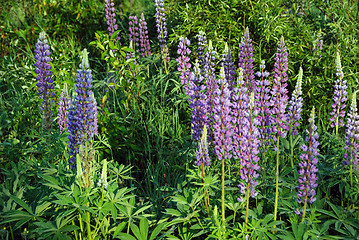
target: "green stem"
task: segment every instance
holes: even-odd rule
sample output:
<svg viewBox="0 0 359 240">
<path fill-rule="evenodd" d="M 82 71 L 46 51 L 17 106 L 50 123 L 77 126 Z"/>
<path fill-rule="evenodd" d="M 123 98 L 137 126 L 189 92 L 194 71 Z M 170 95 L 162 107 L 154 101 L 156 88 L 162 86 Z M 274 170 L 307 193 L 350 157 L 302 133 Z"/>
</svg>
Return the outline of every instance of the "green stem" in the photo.
<svg viewBox="0 0 359 240">
<path fill-rule="evenodd" d="M 86 216 L 87 216 L 86 218 L 87 226 L 88 240 L 92 240 L 91 228 L 90 217 L 90 213 L 88 212 L 86 212 Z"/>
<path fill-rule="evenodd" d="M 223 155 L 222 157 L 222 200 L 221 198 L 222 202 L 222 222 L 224 225 L 225 219 L 225 192 L 224 187 L 225 187 L 224 183 L 225 167 L 225 160 Z M 223 153 L 224 151 L 224 145 L 223 147 Z"/>
<path fill-rule="evenodd" d="M 277 148 L 276 165 L 276 183 L 275 202 L 274 217 L 274 221 L 278 220 L 277 219 L 277 208 L 278 204 L 279 188 L 279 135 L 278 133 L 277 140 Z"/>
<path fill-rule="evenodd" d="M 246 196 L 247 194 L 246 199 L 247 197 L 246 202 L 246 209 L 245 224 L 245 233 L 247 229 L 248 220 L 249 210 L 249 201 L 250 193 L 249 195 L 250 191 L 250 177 L 248 180 L 247 192 Z"/>
<path fill-rule="evenodd" d="M 293 154 L 294 150 L 293 141 L 293 136 L 291 131 L 289 132 L 290 134 L 290 145 L 291 153 L 290 157 L 292 170 L 294 169 L 294 160 L 293 162 L 294 152 Z"/>
<path fill-rule="evenodd" d="M 302 219 L 302 223 L 304 223 L 306 213 L 307 201 L 307 195 L 305 201 L 304 205 Z"/>
</svg>

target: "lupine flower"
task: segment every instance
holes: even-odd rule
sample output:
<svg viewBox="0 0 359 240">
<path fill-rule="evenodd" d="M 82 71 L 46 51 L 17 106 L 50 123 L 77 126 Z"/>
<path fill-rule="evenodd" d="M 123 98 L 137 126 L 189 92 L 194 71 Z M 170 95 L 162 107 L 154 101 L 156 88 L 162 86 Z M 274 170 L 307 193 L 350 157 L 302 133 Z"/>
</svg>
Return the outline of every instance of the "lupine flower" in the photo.
<svg viewBox="0 0 359 240">
<path fill-rule="evenodd" d="M 51 58 L 49 57 L 51 53 L 49 50 L 50 46 L 46 43 L 48 42 L 46 36 L 45 32 L 41 32 L 35 46 L 35 61 L 36 59 L 35 68 L 36 66 L 35 73 L 38 74 L 36 78 L 38 82 L 37 81 L 38 92 L 41 100 L 43 99 L 40 109 L 44 112 L 44 117 L 43 122 L 45 130 L 49 128 L 51 124 L 51 100 L 54 96 L 53 88 L 54 88 L 53 84 L 52 73 L 50 70 L 52 68 L 50 64 Z"/>
<path fill-rule="evenodd" d="M 345 110 L 347 98 L 346 96 L 347 94 L 346 88 L 347 90 L 347 81 L 343 79 L 344 75 L 342 69 L 340 57 L 339 52 L 337 52 L 336 62 L 336 66 L 337 74 L 336 72 L 337 79 L 335 80 L 334 93 L 332 108 L 333 108 L 332 112 L 329 114 L 332 116 L 330 120 L 332 121 L 331 126 L 332 128 L 336 127 L 336 133 L 338 133 L 338 128 L 344 126 L 343 118 L 345 117 Z"/>
<path fill-rule="evenodd" d="M 151 56 L 151 50 L 148 36 L 147 23 L 145 20 L 144 14 L 142 12 L 139 22 L 140 44 L 140 48 L 143 57 L 147 56 Z"/>
<path fill-rule="evenodd" d="M 300 67 L 297 81 L 296 86 L 291 99 L 289 102 L 288 111 L 288 122 L 290 127 L 290 131 L 292 135 L 298 135 L 298 133 L 297 129 L 299 125 L 299 121 L 301 118 L 301 114 L 303 105 L 302 90 L 302 85 L 303 69 Z"/>
<path fill-rule="evenodd" d="M 206 125 L 204 125 L 201 138 L 200 141 L 198 145 L 198 149 L 196 152 L 196 160 L 195 164 L 198 166 L 204 164 L 207 166 L 209 166 L 211 162 L 208 152 L 207 132 L 207 128 Z"/>
<path fill-rule="evenodd" d="M 178 66 L 178 70 L 181 74 L 180 79 L 181 79 L 181 83 L 184 87 L 186 91 L 188 90 L 188 86 L 191 73 L 190 70 L 191 66 L 190 62 L 190 58 L 188 56 L 191 52 L 191 50 L 187 47 L 190 45 L 190 41 L 189 41 L 186 36 L 185 38 L 181 37 L 180 40 L 178 47 L 177 53 L 180 55 L 176 60 L 179 65 Z"/>
<path fill-rule="evenodd" d="M 98 187 L 104 187 L 102 188 L 107 189 L 108 184 L 107 179 L 107 161 L 106 158 L 103 162 L 103 164 L 102 173 L 100 178 L 97 184 Z"/>
<path fill-rule="evenodd" d="M 244 80 L 250 92 L 254 87 L 254 77 L 255 79 L 253 68 L 253 54 L 252 39 L 250 38 L 248 26 L 245 30 L 240 46 L 239 55 L 239 67 L 243 69 L 243 72 Z"/>
<path fill-rule="evenodd" d="M 225 74 L 226 80 L 229 85 L 230 90 L 232 90 L 233 86 L 234 84 L 235 86 L 235 69 L 230 48 L 229 49 L 227 42 L 225 45 L 225 49 L 223 53 L 221 62 L 221 66 L 224 67 Z"/>
<path fill-rule="evenodd" d="M 243 119 L 242 124 L 242 140 L 241 149 L 242 155 L 240 161 L 241 168 L 240 171 L 240 176 L 243 181 L 238 185 L 242 194 L 246 195 L 250 197 L 256 197 L 257 195 L 255 188 L 259 183 L 255 180 L 260 175 L 256 172 L 259 168 L 259 165 L 257 164 L 259 160 L 258 154 L 259 140 L 259 132 L 257 128 L 258 123 L 258 119 L 256 118 L 257 112 L 255 107 L 254 98 L 254 93 L 252 93 L 249 99 L 249 104 L 246 115 Z M 242 196 L 237 200 L 242 201 Z"/>
<path fill-rule="evenodd" d="M 287 89 L 287 72 L 288 68 L 287 64 L 288 60 L 288 55 L 285 44 L 283 36 L 282 36 L 278 47 L 275 59 L 274 76 L 273 74 L 274 80 L 273 86 L 271 91 L 272 97 L 271 103 L 272 109 L 271 111 L 272 115 L 271 124 L 272 122 L 272 132 L 273 132 L 280 136 L 285 137 L 288 130 L 287 121 L 287 115 L 285 112 L 286 106 L 288 102 Z M 276 140 L 276 136 L 274 136 L 274 140 Z"/>
<path fill-rule="evenodd" d="M 214 94 L 213 122 L 214 148 L 214 152 L 217 156 L 219 161 L 223 159 L 230 159 L 232 156 L 232 133 L 233 135 L 232 121 L 230 113 L 231 105 L 230 97 L 230 92 L 228 88 L 228 84 L 225 77 L 224 68 L 221 68 L 220 77 L 218 80 L 218 84 L 215 89 Z"/>
<path fill-rule="evenodd" d="M 312 52 L 313 50 L 314 54 L 319 56 L 319 57 L 323 56 L 320 54 L 322 53 L 323 45 L 323 40 L 321 39 L 321 35 L 320 33 L 316 36 L 318 37 L 314 40 L 313 45 Z"/>
<path fill-rule="evenodd" d="M 269 90 L 270 81 L 266 79 L 269 77 L 269 72 L 265 71 L 265 62 L 266 61 L 262 60 L 260 66 L 260 71 L 255 74 L 260 79 L 255 81 L 255 86 L 254 90 L 255 96 L 255 103 L 256 109 L 258 116 L 257 115 L 258 121 L 259 139 L 261 139 L 261 145 L 264 146 L 264 140 L 269 138 L 269 133 L 268 129 L 270 120 L 269 118 L 271 113 L 270 108 L 271 103 L 270 102 L 270 88 Z"/>
<path fill-rule="evenodd" d="M 170 59 L 169 60 L 169 55 L 167 43 L 167 33 L 165 13 L 164 4 L 163 0 L 154 0 L 156 9 L 156 15 L 155 13 L 156 19 L 156 24 L 158 36 L 158 39 L 160 43 L 162 57 L 163 61 L 168 63 Z"/>
<path fill-rule="evenodd" d="M 316 182 L 317 178 L 316 174 L 318 170 L 316 166 L 318 162 L 317 156 L 319 155 L 318 148 L 319 144 L 318 140 L 319 136 L 317 132 L 316 133 L 317 128 L 315 124 L 315 111 L 314 106 L 311 112 L 309 120 L 310 127 L 309 131 L 307 130 L 308 135 L 305 140 L 308 145 L 304 144 L 300 147 L 303 152 L 300 156 L 301 161 L 299 165 L 300 170 L 298 172 L 300 176 L 298 179 L 299 184 L 297 188 L 298 189 L 297 198 L 298 196 L 297 202 L 300 203 L 304 202 L 304 203 L 308 202 L 311 204 L 316 200 L 315 196 L 317 191 L 315 190 L 318 185 Z"/>
<path fill-rule="evenodd" d="M 232 104 L 231 111 L 233 128 L 232 144 L 233 148 L 233 152 L 234 158 L 239 159 L 242 157 L 241 150 L 242 132 L 242 128 L 243 122 L 246 117 L 248 113 L 249 99 L 248 94 L 248 90 L 244 81 L 243 76 L 243 71 L 244 70 L 240 69 L 238 78 L 237 79 L 237 84 L 233 88 L 231 99 Z"/>
<path fill-rule="evenodd" d="M 80 65 L 80 69 L 77 70 L 76 87 L 76 91 L 77 95 L 73 104 L 70 110 L 68 118 L 68 122 L 70 158 L 70 164 L 73 166 L 76 161 L 76 155 L 81 145 L 83 146 L 85 142 L 90 140 L 93 136 L 98 134 L 97 119 L 97 105 L 96 101 L 93 96 L 93 92 L 91 91 L 92 83 L 92 79 L 91 70 L 89 69 L 88 54 L 86 48 L 82 53 L 82 61 Z"/>
<path fill-rule="evenodd" d="M 137 49 L 137 48 L 139 45 L 139 30 L 137 16 L 129 16 L 129 39 L 130 43 L 132 40 L 133 44 L 133 49 Z"/>
<path fill-rule="evenodd" d="M 113 0 L 105 0 L 105 6 L 106 18 L 106 22 L 108 26 L 109 36 L 111 37 L 118 28 L 118 26 L 116 23 L 116 16 L 115 11 L 114 4 Z M 120 44 L 121 46 L 119 32 L 116 38 Z"/>
<path fill-rule="evenodd" d="M 70 108 L 71 102 L 70 98 L 69 98 L 66 85 L 65 85 L 60 95 L 59 101 L 58 106 L 59 104 L 58 111 L 58 121 L 59 127 L 61 132 L 65 129 L 67 128 L 68 118 L 68 113 Z"/>
<path fill-rule="evenodd" d="M 209 41 L 209 45 L 204 57 L 204 63 L 202 73 L 203 77 L 204 76 L 207 93 L 206 92 L 207 102 L 207 110 L 209 121 L 212 122 L 213 110 L 214 106 L 215 90 L 218 86 L 216 80 L 216 78 L 214 66 L 216 58 L 215 56 L 216 52 L 213 50 L 212 43 L 213 42 Z"/>
<path fill-rule="evenodd" d="M 200 31 L 198 35 L 198 57 L 199 65 L 202 67 L 204 63 L 204 54 L 207 48 L 207 42 L 205 34 L 203 31 Z"/>
<path fill-rule="evenodd" d="M 353 165 L 355 170 L 359 169 L 358 168 L 358 158 L 357 154 L 359 149 L 358 139 L 359 141 L 359 116 L 357 112 L 356 93 L 357 92 L 354 92 L 352 97 L 352 101 L 350 109 L 350 112 L 347 119 L 346 140 L 345 151 L 344 156 L 345 160 L 343 161 L 343 165 L 347 165 L 351 164 Z"/>
<path fill-rule="evenodd" d="M 194 70 L 192 74 L 190 74 L 190 79 L 188 91 L 185 92 L 189 97 L 190 106 L 189 106 L 192 110 L 191 120 L 192 130 L 192 136 L 194 141 L 198 141 L 205 125 L 208 125 L 208 120 L 207 107 L 205 91 L 206 89 L 204 85 L 202 84 L 203 80 L 203 76 L 201 74 L 198 61 L 197 60 L 194 66 Z M 206 135 L 207 137 L 207 130 Z"/>
</svg>

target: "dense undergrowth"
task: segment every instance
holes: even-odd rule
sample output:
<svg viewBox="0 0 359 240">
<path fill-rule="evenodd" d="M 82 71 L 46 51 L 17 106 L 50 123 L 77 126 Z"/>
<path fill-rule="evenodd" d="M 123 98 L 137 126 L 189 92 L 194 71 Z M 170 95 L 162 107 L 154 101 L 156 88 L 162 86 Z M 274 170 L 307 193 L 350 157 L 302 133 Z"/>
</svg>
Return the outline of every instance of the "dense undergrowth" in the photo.
<svg viewBox="0 0 359 240">
<path fill-rule="evenodd" d="M 104 1 L 96 0 L 43 0 L 10 2 L 0 0 L 0 168 L 0 239 L 7 239 L 304 239 L 359 239 L 359 175 L 355 167 L 359 120 L 353 101 L 358 84 L 359 35 L 358 22 L 359 6 L 352 1 L 238 1 L 164 1 L 165 18 L 156 21 L 156 5 L 150 0 L 113 2 L 119 30 L 109 34 Z M 67 91 L 73 104 L 79 103 L 79 71 L 90 71 L 92 76 L 91 88 L 97 107 L 97 128 L 85 133 L 84 138 L 73 145 L 69 144 L 72 133 L 83 134 L 80 130 L 70 131 L 70 120 L 63 131 L 58 127 L 58 109 L 61 93 Z M 264 124 L 265 132 L 256 133 L 260 126 L 254 104 L 259 104 L 258 95 L 251 96 L 250 87 L 246 82 L 246 65 L 239 60 L 244 55 L 246 26 L 253 46 L 253 75 L 258 82 L 268 77 L 269 110 L 264 117 L 273 124 Z M 35 46 L 43 30 L 50 50 L 54 97 L 50 101 L 51 122 L 47 126 L 43 102 L 38 93 L 38 87 Z M 275 123 L 287 110 L 300 78 L 301 82 L 302 111 L 298 121 L 298 135 L 280 134 L 281 123 Z M 130 43 L 129 28 L 135 15 L 139 21 L 143 12 L 147 24 L 152 55 L 141 54 L 140 44 Z M 347 86 L 344 103 L 344 126 L 330 127 L 336 119 L 331 112 L 336 103 L 334 89 L 342 89 Z M 224 116 L 226 107 L 234 108 L 233 91 L 244 100 L 236 110 L 240 120 L 229 123 Z M 277 55 L 281 51 L 288 53 L 287 70 L 281 70 L 280 81 L 274 75 L 278 62 L 285 60 Z M 301 202 L 297 194 L 305 189 L 297 186 L 299 176 L 309 176 L 311 183 Z M 203 97 L 193 94 L 192 87 L 201 83 Z M 288 91 L 287 99 L 276 92 L 276 84 Z M 198 35 L 204 33 L 207 40 L 203 41 L 202 50 L 198 47 Z M 267 134 L 262 143 L 256 146 L 247 144 Z M 205 106 L 211 98 L 210 104 L 222 106 L 211 112 Z M 236 136 L 231 126 L 245 126 Z M 220 105 L 227 94 L 233 94 L 226 100 L 232 103 Z M 167 42 L 163 42 L 164 31 L 169 32 Z M 212 78 L 214 91 L 207 91 Z M 203 124 L 207 126 L 209 135 L 203 133 Z M 313 189 L 316 198 L 307 199 Z M 87 57 L 84 48 L 88 51 L 88 67 L 84 67 Z M 285 111 L 274 111 L 276 104 Z M 251 183 L 243 181 L 247 175 Z M 229 59 L 229 48 L 234 63 Z M 211 161 L 207 167 L 204 158 Z M 74 146 L 76 154 L 70 151 Z"/>
</svg>

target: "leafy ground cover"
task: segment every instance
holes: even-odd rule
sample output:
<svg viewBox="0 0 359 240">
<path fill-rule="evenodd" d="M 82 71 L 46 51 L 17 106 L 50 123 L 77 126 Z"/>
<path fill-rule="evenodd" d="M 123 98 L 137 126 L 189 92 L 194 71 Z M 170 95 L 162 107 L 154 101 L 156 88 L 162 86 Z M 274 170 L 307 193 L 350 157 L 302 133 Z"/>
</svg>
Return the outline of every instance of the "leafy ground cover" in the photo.
<svg viewBox="0 0 359 240">
<path fill-rule="evenodd" d="M 0 19 L 0 168 L 0 239 L 296 239 L 359 239 L 359 176 L 357 159 L 359 122 L 356 101 L 358 82 L 358 25 L 359 5 L 353 1 L 266 1 L 206 1 L 182 1 L 44 0 L 10 2 L 2 0 Z"/>
</svg>

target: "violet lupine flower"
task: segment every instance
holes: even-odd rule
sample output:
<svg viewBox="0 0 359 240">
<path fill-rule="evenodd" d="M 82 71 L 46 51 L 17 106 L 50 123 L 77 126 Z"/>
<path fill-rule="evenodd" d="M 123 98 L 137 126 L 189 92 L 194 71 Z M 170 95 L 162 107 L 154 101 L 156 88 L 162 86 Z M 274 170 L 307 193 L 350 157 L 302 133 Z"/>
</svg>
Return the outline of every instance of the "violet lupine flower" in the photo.
<svg viewBox="0 0 359 240">
<path fill-rule="evenodd" d="M 347 119 L 346 140 L 345 151 L 344 156 L 345 160 L 343 162 L 343 166 L 347 165 L 352 164 L 355 170 L 359 169 L 358 168 L 358 155 L 357 155 L 359 148 L 358 139 L 359 141 L 359 116 L 357 112 L 356 93 L 357 92 L 354 92 L 352 97 L 352 101 L 350 109 L 350 112 Z"/>
<path fill-rule="evenodd" d="M 315 40 L 314 39 L 312 51 L 314 52 L 314 54 L 319 56 L 319 57 L 323 56 L 320 54 L 322 53 L 323 45 L 323 40 L 321 39 L 321 35 L 320 32 Z"/>
<path fill-rule="evenodd" d="M 45 130 L 46 129 L 50 128 L 52 115 L 51 110 L 51 99 L 55 95 L 52 89 L 54 88 L 53 84 L 52 73 L 50 70 L 52 68 L 50 64 L 51 58 L 49 57 L 51 53 L 49 50 L 50 46 L 46 43 L 48 42 L 46 36 L 45 32 L 41 32 L 35 46 L 35 61 L 36 59 L 35 68 L 36 66 L 35 73 L 38 74 L 36 78 L 38 82 L 37 81 L 38 92 L 40 96 L 40 99 L 43 99 L 40 109 L 44 112 L 44 117 L 43 122 Z"/>
<path fill-rule="evenodd" d="M 155 13 L 156 20 L 156 24 L 158 36 L 158 39 L 160 43 L 161 52 L 163 61 L 168 63 L 170 61 L 167 43 L 167 33 L 165 13 L 164 4 L 163 0 L 154 0 L 156 9 L 156 15 Z"/>
<path fill-rule="evenodd" d="M 86 48 L 82 53 L 82 61 L 80 65 L 80 69 L 77 70 L 76 87 L 76 91 L 77 95 L 73 104 L 70 110 L 68 118 L 68 122 L 70 158 L 70 164 L 74 165 L 76 162 L 76 155 L 80 147 L 80 144 L 84 146 L 86 141 L 90 141 L 94 134 L 97 135 L 98 133 L 97 120 L 97 105 L 96 101 L 93 96 L 93 92 L 91 91 L 92 83 L 92 79 L 91 70 L 89 69 L 88 54 Z"/>
<path fill-rule="evenodd" d="M 240 69 L 238 78 L 237 79 L 237 84 L 233 87 L 231 99 L 232 101 L 231 113 L 232 117 L 233 131 L 232 141 L 233 151 L 234 158 L 241 159 L 242 156 L 241 151 L 242 131 L 242 127 L 244 119 L 247 116 L 248 112 L 249 101 L 248 90 L 244 81 L 243 76 L 243 71 L 244 70 Z"/>
<path fill-rule="evenodd" d="M 207 42 L 205 34 L 203 31 L 200 31 L 198 35 L 198 57 L 199 65 L 202 67 L 204 63 L 204 54 L 207 48 Z"/>
<path fill-rule="evenodd" d="M 216 79 L 215 71 L 214 67 L 216 58 L 215 56 L 216 52 L 213 50 L 212 43 L 210 40 L 206 54 L 205 52 L 203 67 L 202 71 L 202 75 L 204 76 L 207 93 L 206 92 L 207 102 L 207 110 L 209 119 L 207 119 L 211 122 L 212 122 L 213 110 L 214 106 L 215 90 L 218 87 Z M 208 130 L 210 129 L 209 127 Z"/>
<path fill-rule="evenodd" d="M 224 67 L 225 74 L 226 80 L 229 85 L 230 90 L 232 91 L 232 89 L 235 84 L 235 69 L 230 48 L 229 49 L 227 42 L 225 45 L 225 49 L 223 53 L 221 62 L 221 66 Z"/>
<path fill-rule="evenodd" d="M 207 132 L 207 129 L 206 124 L 203 129 L 202 135 L 198 146 L 198 150 L 196 152 L 196 160 L 195 164 L 200 167 L 203 163 L 204 164 L 207 166 L 209 166 L 211 162 L 208 152 Z"/>
<path fill-rule="evenodd" d="M 315 190 L 318 185 L 316 182 L 317 178 L 316 174 L 318 170 L 316 166 L 318 162 L 317 156 L 319 155 L 318 148 L 319 144 L 318 140 L 319 136 L 317 132 L 316 133 L 317 128 L 315 124 L 315 110 L 313 106 L 309 119 L 310 129 L 306 132 L 310 135 L 305 138 L 308 145 L 304 144 L 300 147 L 303 152 L 300 156 L 301 161 L 299 164 L 300 169 L 298 172 L 300 176 L 298 179 L 299 184 L 297 188 L 298 189 L 297 198 L 298 196 L 297 202 L 300 203 L 304 202 L 304 203 L 308 202 L 311 204 L 316 200 L 315 196 L 317 191 Z"/>
<path fill-rule="evenodd" d="M 334 93 L 332 108 L 333 108 L 332 112 L 329 114 L 332 116 L 330 120 L 332 121 L 331 126 L 332 128 L 336 127 L 336 133 L 338 133 L 338 128 L 344 126 L 344 124 L 343 120 L 345 116 L 345 110 L 347 98 L 346 96 L 347 94 L 346 88 L 347 90 L 347 81 L 343 79 L 344 75 L 342 69 L 340 57 L 339 52 L 337 52 L 336 65 L 337 74 L 336 72 L 337 79 L 335 80 Z"/>
<path fill-rule="evenodd" d="M 255 81 L 255 86 L 254 90 L 255 96 L 255 102 L 257 114 L 258 122 L 259 138 L 261 141 L 261 146 L 263 146 L 265 140 L 269 138 L 269 130 L 268 128 L 270 124 L 270 116 L 271 112 L 270 108 L 271 104 L 270 99 L 271 98 L 270 94 L 270 90 L 269 88 L 270 82 L 267 78 L 270 76 L 269 72 L 265 71 L 265 62 L 266 61 L 262 60 L 260 66 L 260 71 L 255 74 L 260 79 Z"/>
<path fill-rule="evenodd" d="M 299 121 L 301 118 L 301 114 L 303 105 L 302 90 L 302 85 L 303 69 L 300 67 L 297 81 L 296 86 L 291 99 L 289 102 L 288 111 L 288 123 L 290 127 L 290 133 L 293 135 L 298 135 L 298 133 L 297 129 L 299 125 Z"/>
<path fill-rule="evenodd" d="M 275 59 L 274 72 L 274 79 L 273 86 L 271 91 L 272 97 L 271 102 L 272 110 L 271 108 L 272 117 L 271 121 L 272 125 L 272 132 L 273 132 L 280 136 L 285 137 L 286 133 L 289 129 L 287 123 L 287 115 L 285 112 L 286 106 L 288 102 L 288 97 L 287 92 L 288 94 L 287 85 L 287 72 L 288 68 L 287 64 L 288 60 L 288 54 L 286 50 L 285 42 L 284 41 L 284 37 L 282 36 L 278 47 Z M 273 139 L 276 140 L 276 136 L 274 136 Z"/>
<path fill-rule="evenodd" d="M 132 40 L 133 44 L 133 48 L 135 51 L 139 45 L 139 30 L 137 16 L 129 16 L 129 39 L 130 43 Z"/>
<path fill-rule="evenodd" d="M 148 36 L 147 23 L 145 20 L 144 14 L 142 12 L 139 22 L 140 45 L 140 49 L 143 57 L 150 56 L 151 56 L 151 50 Z"/>
<path fill-rule="evenodd" d="M 60 130 L 60 132 L 67 128 L 68 118 L 68 113 L 70 108 L 71 102 L 70 98 L 69 98 L 66 85 L 65 85 L 60 95 L 59 101 L 58 106 L 59 104 L 58 111 L 58 122 Z"/>
<path fill-rule="evenodd" d="M 180 37 L 180 41 L 178 47 L 177 53 L 180 55 L 176 60 L 178 64 L 179 64 L 177 70 L 181 73 L 180 80 L 181 78 L 181 83 L 186 91 L 187 93 L 189 85 L 188 87 L 191 73 L 190 70 L 191 67 L 190 60 L 191 59 L 187 56 L 191 53 L 191 50 L 187 47 L 190 45 L 190 41 L 186 38 Z"/>
<path fill-rule="evenodd" d="M 258 124 L 258 120 L 256 117 L 257 113 L 254 101 L 254 93 L 252 93 L 249 99 L 249 104 L 246 115 L 243 119 L 242 124 L 242 140 L 241 149 L 242 155 L 240 161 L 241 168 L 240 171 L 240 176 L 243 181 L 238 186 L 242 194 L 246 195 L 248 192 L 248 196 L 253 197 L 257 197 L 257 193 L 254 188 L 259 184 L 255 179 L 260 175 L 256 172 L 259 170 L 259 165 L 257 164 L 259 160 L 258 154 L 259 152 L 258 147 L 259 149 L 259 132 L 257 128 Z M 243 201 L 241 196 L 237 201 Z"/>
<path fill-rule="evenodd" d="M 213 114 L 214 112 L 213 121 L 213 128 L 214 142 L 213 140 L 214 148 L 214 152 L 217 156 L 219 161 L 223 159 L 230 159 L 232 156 L 232 133 L 233 135 L 232 121 L 230 113 L 231 107 L 230 92 L 228 88 L 228 84 L 225 77 L 224 68 L 221 68 L 220 77 L 218 80 L 218 84 L 215 89 L 214 94 L 214 102 Z"/>
<path fill-rule="evenodd" d="M 250 92 L 254 87 L 254 77 L 255 79 L 253 68 L 253 54 L 252 39 L 250 38 L 248 26 L 245 30 L 240 46 L 239 55 L 239 67 L 243 69 L 243 72 L 244 80 Z"/>
<path fill-rule="evenodd" d="M 106 22 L 108 26 L 109 36 L 111 37 L 118 28 L 118 26 L 116 23 L 116 16 L 115 11 L 114 4 L 113 0 L 105 0 L 105 6 L 106 18 Z M 118 41 L 121 46 L 119 33 L 118 33 L 116 38 Z"/>
<path fill-rule="evenodd" d="M 203 130 L 204 125 L 205 126 L 209 127 L 208 122 L 207 109 L 207 105 L 205 92 L 206 88 L 202 83 L 203 81 L 203 77 L 199 68 L 199 64 L 197 60 L 194 66 L 194 70 L 192 74 L 190 74 L 190 79 L 188 91 L 186 93 L 189 97 L 190 106 L 189 106 L 192 110 L 191 120 L 192 130 L 192 137 L 194 141 L 198 141 Z M 206 135 L 208 135 L 207 132 L 206 130 Z"/>
</svg>

